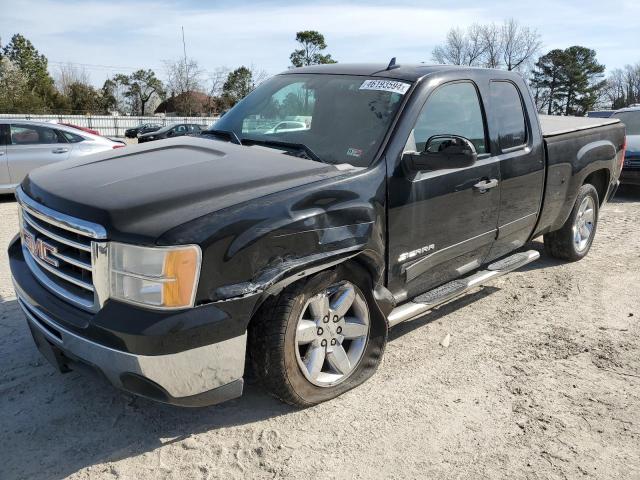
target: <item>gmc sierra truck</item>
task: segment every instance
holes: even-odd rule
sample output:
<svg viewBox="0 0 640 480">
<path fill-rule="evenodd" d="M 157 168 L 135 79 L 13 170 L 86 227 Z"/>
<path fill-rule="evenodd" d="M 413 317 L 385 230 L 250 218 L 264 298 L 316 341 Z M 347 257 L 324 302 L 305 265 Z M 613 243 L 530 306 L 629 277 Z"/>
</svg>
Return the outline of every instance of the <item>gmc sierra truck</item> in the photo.
<svg viewBox="0 0 640 480">
<path fill-rule="evenodd" d="M 623 124 L 613 118 L 538 118 L 529 90 L 518 73 L 451 66 L 398 65 L 393 61 L 388 65 L 324 65 L 290 70 L 267 81 L 216 122 L 202 137 L 170 139 L 58 163 L 31 172 L 16 191 L 20 214 L 20 233 L 9 246 L 10 264 L 17 297 L 39 350 L 62 372 L 85 364 L 100 372 L 117 388 L 159 401 L 184 406 L 206 406 L 242 395 L 246 357 L 257 377 L 272 394 L 291 404 L 306 407 L 335 397 L 369 379 L 380 363 L 390 328 L 540 257 L 537 250 L 526 250 L 527 241 L 543 235 L 547 254 L 573 262 L 587 255 L 595 236 L 599 210 L 616 190 L 624 156 L 625 132 Z M 299 122 L 300 128 L 278 129 L 279 123 Z"/>
</svg>

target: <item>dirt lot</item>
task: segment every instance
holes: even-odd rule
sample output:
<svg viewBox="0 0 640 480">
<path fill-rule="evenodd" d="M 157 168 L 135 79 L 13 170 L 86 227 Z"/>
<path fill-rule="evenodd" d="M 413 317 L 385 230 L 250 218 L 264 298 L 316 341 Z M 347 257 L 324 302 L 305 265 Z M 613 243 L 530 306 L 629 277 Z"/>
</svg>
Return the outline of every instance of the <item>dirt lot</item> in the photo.
<svg viewBox="0 0 640 480">
<path fill-rule="evenodd" d="M 640 476 L 640 191 L 625 191 L 606 208 L 591 255 L 579 263 L 564 264 L 544 256 L 537 262 L 393 331 L 382 367 L 370 382 L 336 400 L 305 410 L 294 410 L 268 397 L 257 385 L 249 385 L 243 398 L 208 409 L 183 410 L 124 395 L 95 377 L 76 372 L 60 376 L 37 353 L 16 303 L 9 277 L 5 248 L 16 229 L 16 207 L 8 198 L 0 204 L 0 478 L 187 478 L 296 478 L 468 478 L 553 479 L 571 478 L 628 479 Z M 450 333 L 450 346 L 444 349 L 439 342 Z"/>
</svg>

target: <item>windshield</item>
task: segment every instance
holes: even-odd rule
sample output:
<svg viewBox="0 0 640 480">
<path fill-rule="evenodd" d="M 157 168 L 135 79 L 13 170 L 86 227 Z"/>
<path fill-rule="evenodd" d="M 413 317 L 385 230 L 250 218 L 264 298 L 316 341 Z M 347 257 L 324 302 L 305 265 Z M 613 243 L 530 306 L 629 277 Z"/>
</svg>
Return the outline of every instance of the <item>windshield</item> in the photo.
<svg viewBox="0 0 640 480">
<path fill-rule="evenodd" d="M 640 110 L 635 111 L 619 112 L 613 115 L 613 117 L 618 119 L 625 124 L 626 130 L 626 135 L 640 135 Z"/>
<path fill-rule="evenodd" d="M 256 143 L 281 149 L 286 144 L 311 152 L 323 162 L 334 164 L 348 163 L 357 166 L 368 166 L 374 158 L 410 84 L 405 82 L 358 76 L 311 74 L 286 74 L 277 76 L 266 82 L 238 104 L 213 125 L 212 129 L 235 134 L 241 142 Z"/>
</svg>

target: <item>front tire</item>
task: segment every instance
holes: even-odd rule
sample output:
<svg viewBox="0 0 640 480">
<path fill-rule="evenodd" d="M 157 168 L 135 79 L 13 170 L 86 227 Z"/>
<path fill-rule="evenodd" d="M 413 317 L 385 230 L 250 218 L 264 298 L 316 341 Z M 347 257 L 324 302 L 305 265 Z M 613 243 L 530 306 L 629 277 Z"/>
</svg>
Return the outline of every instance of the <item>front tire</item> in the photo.
<svg viewBox="0 0 640 480">
<path fill-rule="evenodd" d="M 266 301 L 251 324 L 249 331 L 249 349 L 253 370 L 261 382 L 272 395 L 287 403 L 301 407 L 308 407 L 334 398 L 364 382 L 374 373 L 380 363 L 386 342 L 386 323 L 376 308 L 372 294 L 371 282 L 362 272 L 339 265 L 336 270 L 323 272 L 290 285 L 277 297 Z"/>
<path fill-rule="evenodd" d="M 585 257 L 589 252 L 596 232 L 599 210 L 599 202 L 597 190 L 590 184 L 585 184 L 580 188 L 572 211 L 562 228 L 544 235 L 545 252 L 554 257 L 575 262 Z"/>
</svg>

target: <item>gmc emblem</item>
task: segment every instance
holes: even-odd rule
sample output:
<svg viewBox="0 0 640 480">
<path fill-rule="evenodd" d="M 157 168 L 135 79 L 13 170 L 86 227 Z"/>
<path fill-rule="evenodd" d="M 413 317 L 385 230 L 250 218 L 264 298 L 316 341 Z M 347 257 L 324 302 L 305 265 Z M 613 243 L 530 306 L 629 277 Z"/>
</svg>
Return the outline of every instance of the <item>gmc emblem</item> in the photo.
<svg viewBox="0 0 640 480">
<path fill-rule="evenodd" d="M 37 239 L 35 235 L 25 230 L 23 232 L 23 242 L 31 254 L 35 257 L 40 259 L 50 265 L 55 267 L 59 267 L 59 261 L 54 256 L 57 252 L 57 248 L 47 243 L 40 239 Z"/>
</svg>

